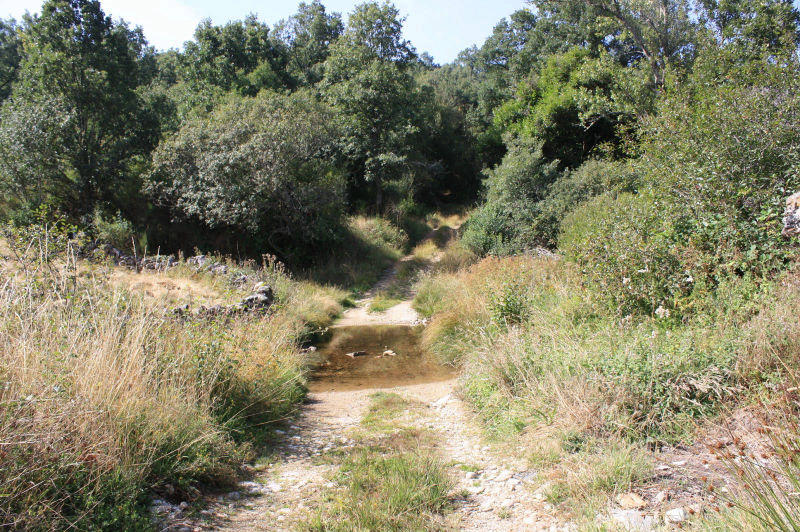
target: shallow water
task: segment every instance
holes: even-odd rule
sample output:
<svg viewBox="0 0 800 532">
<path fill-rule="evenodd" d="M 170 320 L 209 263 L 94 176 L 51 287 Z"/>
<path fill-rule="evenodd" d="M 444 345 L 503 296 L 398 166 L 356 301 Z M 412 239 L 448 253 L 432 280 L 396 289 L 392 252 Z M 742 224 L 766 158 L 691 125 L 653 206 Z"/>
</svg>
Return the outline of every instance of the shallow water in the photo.
<svg viewBox="0 0 800 532">
<path fill-rule="evenodd" d="M 443 381 L 455 377 L 455 368 L 440 365 L 435 359 L 420 348 L 419 338 L 422 327 L 403 325 L 361 325 L 330 328 L 316 352 L 312 363 L 314 368 L 308 385 L 311 392 L 334 391 L 349 391 L 363 389 L 383 388 Z M 394 351 L 395 355 L 383 355 L 386 350 Z M 354 357 L 347 356 L 348 353 L 361 353 Z"/>
</svg>

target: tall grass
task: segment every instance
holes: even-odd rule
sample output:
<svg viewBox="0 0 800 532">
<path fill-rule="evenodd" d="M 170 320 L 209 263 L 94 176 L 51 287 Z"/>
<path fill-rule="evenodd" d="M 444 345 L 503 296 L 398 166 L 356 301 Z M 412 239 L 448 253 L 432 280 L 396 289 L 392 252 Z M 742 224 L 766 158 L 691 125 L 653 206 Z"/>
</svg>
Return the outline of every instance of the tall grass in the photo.
<svg viewBox="0 0 800 532">
<path fill-rule="evenodd" d="M 12 260 L 1 261 L 3 283 L 0 289 L 0 524 L 13 529 L 87 529 L 144 530 L 151 525 L 146 509 L 147 494 L 166 485 L 187 497 L 192 485 L 228 483 L 236 477 L 239 464 L 250 454 L 257 428 L 284 416 L 303 395 L 303 370 L 297 344 L 306 327 L 297 302 L 312 295 L 310 287 L 293 282 L 282 283 L 278 308 L 266 316 L 241 317 L 224 321 L 200 319 L 181 320 L 172 316 L 164 301 L 109 284 L 104 269 L 77 260 L 65 232 L 33 230 L 6 233 Z M 320 290 L 323 299 L 334 295 Z"/>
<path fill-rule="evenodd" d="M 657 442 L 687 439 L 694 420 L 707 417 L 751 387 L 768 386 L 781 380 L 791 368 L 800 367 L 798 323 L 800 284 L 791 272 L 775 283 L 744 280 L 720 290 L 695 320 L 679 322 L 666 318 L 621 318 L 595 303 L 581 281 L 581 274 L 572 264 L 556 259 L 518 257 L 502 259 L 490 258 L 456 274 L 443 274 L 422 280 L 415 304 L 424 314 L 434 316 L 423 337 L 424 345 L 439 356 L 462 365 L 465 393 L 491 425 L 516 427 L 565 418 L 587 433 L 616 435 L 631 439 Z"/>
<path fill-rule="evenodd" d="M 354 436 L 361 443 L 344 455 L 336 481 L 339 489 L 325 499 L 325 504 L 303 525 L 301 529 L 320 531 L 342 531 L 359 530 L 382 531 L 423 530 L 449 530 L 444 521 L 444 515 L 449 508 L 453 481 L 435 449 L 436 438 L 429 431 L 403 426 L 402 418 L 424 405 L 404 398 L 396 394 L 379 392 L 372 396 L 368 412 L 360 424 L 365 431 Z"/>
</svg>

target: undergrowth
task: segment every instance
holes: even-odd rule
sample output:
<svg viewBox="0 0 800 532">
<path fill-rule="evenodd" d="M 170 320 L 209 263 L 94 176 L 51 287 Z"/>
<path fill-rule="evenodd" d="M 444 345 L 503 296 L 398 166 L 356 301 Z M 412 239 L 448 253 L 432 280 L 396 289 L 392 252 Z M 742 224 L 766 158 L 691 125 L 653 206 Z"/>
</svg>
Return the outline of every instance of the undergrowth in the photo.
<svg viewBox="0 0 800 532">
<path fill-rule="evenodd" d="M 476 411 L 489 435 L 500 439 L 514 438 L 529 442 L 527 457 L 547 470 L 559 470 L 562 481 L 552 483 L 552 500 L 579 513 L 599 508 L 605 497 L 647 479 L 648 466 L 638 458 L 641 449 L 692 442 L 696 428 L 750 397 L 782 393 L 788 379 L 800 370 L 800 325 L 795 317 L 800 313 L 800 276 L 792 269 L 771 280 L 742 277 L 721 283 L 715 292 L 696 304 L 693 316 L 676 319 L 668 314 L 621 316 L 588 291 L 582 272 L 571 262 L 556 258 L 522 256 L 487 259 L 455 272 L 440 272 L 421 279 L 413 306 L 433 320 L 423 333 L 423 345 L 442 360 L 461 366 L 461 393 Z M 605 462 L 616 457 L 635 468 L 624 474 Z M 610 466 L 610 481 L 596 484 Z"/>
<path fill-rule="evenodd" d="M 15 529 L 143 530 L 151 526 L 146 504 L 150 494 L 164 489 L 189 500 L 198 485 L 223 485 L 237 478 L 240 464 L 254 452 L 261 428 L 287 416 L 304 394 L 304 371 L 298 343 L 309 333 L 309 327 L 322 326 L 339 308 L 335 300 L 345 294 L 294 281 L 277 266 L 249 270 L 249 284 L 259 279 L 274 286 L 277 303 L 268 313 L 226 318 L 179 318 L 169 311 L 176 298 L 155 297 L 126 283 L 125 275 L 110 283 L 111 268 L 77 259 L 71 227 L 6 229 L 4 248 L 9 256 L 1 261 L 4 283 L 0 295 L 0 466 L 0 522 Z M 183 264 L 166 274 L 142 273 L 137 276 L 144 284 L 175 283 L 189 277 L 210 294 L 226 281 Z M 232 297 L 217 289 L 219 299 Z M 248 294 L 246 286 L 238 297 Z"/>
<path fill-rule="evenodd" d="M 341 531 L 360 530 L 383 531 L 420 530 L 446 530 L 443 517 L 450 506 L 449 493 L 453 486 L 445 465 L 432 448 L 432 435 L 427 431 L 398 425 L 398 419 L 418 406 L 396 394 L 380 392 L 372 396 L 368 412 L 362 421 L 362 427 L 366 432 L 359 437 L 360 444 L 344 457 L 335 481 L 339 488 L 329 493 L 318 512 L 301 527 L 306 530 L 321 531 Z"/>
</svg>

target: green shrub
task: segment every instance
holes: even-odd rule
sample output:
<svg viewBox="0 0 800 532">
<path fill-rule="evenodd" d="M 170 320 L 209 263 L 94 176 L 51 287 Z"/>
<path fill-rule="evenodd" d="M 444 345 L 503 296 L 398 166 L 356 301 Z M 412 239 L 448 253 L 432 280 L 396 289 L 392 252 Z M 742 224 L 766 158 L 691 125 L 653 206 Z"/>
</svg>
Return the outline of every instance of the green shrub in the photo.
<svg viewBox="0 0 800 532">
<path fill-rule="evenodd" d="M 584 268 L 594 286 L 623 313 L 638 311 L 665 317 L 669 311 L 684 315 L 729 278 L 768 276 L 786 265 L 795 252 L 780 237 L 784 197 L 800 187 L 797 170 L 800 165 L 800 132 L 784 125 L 800 116 L 800 88 L 794 59 L 777 65 L 765 60 L 738 65 L 723 53 L 702 56 L 687 84 L 670 89 L 660 106 L 660 113 L 644 127 L 643 157 L 635 165 L 643 180 L 641 194 L 607 194 L 578 207 L 564 220 L 558 245 Z M 726 75 L 726 83 L 715 81 L 720 74 Z"/>
<path fill-rule="evenodd" d="M 521 252 L 542 244 L 530 234 L 529 229 L 538 214 L 537 203 L 542 199 L 547 188 L 558 176 L 557 162 L 547 162 L 542 155 L 542 142 L 535 140 L 516 138 L 510 138 L 508 152 L 499 166 L 490 172 L 486 183 L 487 191 L 486 201 L 466 222 L 463 237 L 464 243 L 479 254 L 507 255 Z"/>
<path fill-rule="evenodd" d="M 331 161 L 330 152 L 338 135 L 330 109 L 308 94 L 300 92 L 284 95 L 263 91 L 253 98 L 241 98 L 232 95 L 207 115 L 198 115 L 186 120 L 178 131 L 161 142 L 153 154 L 152 169 L 145 178 L 145 190 L 155 202 L 168 209 L 174 219 L 201 224 L 201 233 L 218 232 L 227 237 L 228 252 L 257 254 L 269 249 L 285 260 L 315 257 L 320 247 L 334 244 L 342 232 L 344 209 L 344 177 Z M 192 235 L 199 239 L 203 234 Z"/>
<path fill-rule="evenodd" d="M 737 55 L 722 51 L 706 50 L 700 56 L 687 83 L 670 87 L 659 106 L 659 112 L 643 129 L 642 158 L 638 165 L 646 184 L 660 201 L 655 207 L 664 221 L 672 227 L 677 245 L 676 254 L 681 266 L 708 292 L 725 279 L 748 274 L 757 277 L 768 276 L 788 264 L 795 251 L 781 236 L 783 210 L 786 197 L 800 189 L 800 130 L 794 126 L 800 117 L 800 70 L 796 57 L 775 59 L 767 57 L 741 64 Z"/>
<path fill-rule="evenodd" d="M 537 206 L 538 213 L 528 230 L 532 239 L 549 248 L 555 248 L 562 221 L 568 213 L 581 203 L 606 192 L 634 192 L 637 188 L 639 179 L 633 168 L 627 163 L 606 160 L 590 159 L 576 169 L 563 172 L 548 188 L 545 196 Z"/>
<path fill-rule="evenodd" d="M 105 219 L 100 210 L 96 210 L 94 214 L 92 223 L 97 240 L 102 244 L 108 244 L 124 252 L 131 254 L 133 250 L 134 239 L 136 234 L 133 225 L 118 212 L 112 219 Z"/>
<path fill-rule="evenodd" d="M 606 194 L 582 204 L 565 218 L 559 238 L 560 249 L 570 258 L 576 261 L 599 292 L 600 298 L 610 301 L 617 310 L 624 314 L 636 311 L 651 315 L 661 308 L 661 317 L 667 317 L 667 312 L 679 305 L 681 298 L 687 296 L 693 288 L 693 280 L 690 272 L 683 270 L 678 255 L 673 251 L 674 243 L 673 233 L 663 218 L 663 205 L 649 194 L 636 195 L 624 193 L 616 197 Z"/>
<path fill-rule="evenodd" d="M 512 280 L 503 283 L 501 288 L 491 294 L 489 299 L 490 311 L 492 318 L 496 324 L 505 326 L 515 324 L 519 324 L 526 320 L 530 312 L 530 303 L 527 296 L 527 289 L 521 282 Z"/>
</svg>

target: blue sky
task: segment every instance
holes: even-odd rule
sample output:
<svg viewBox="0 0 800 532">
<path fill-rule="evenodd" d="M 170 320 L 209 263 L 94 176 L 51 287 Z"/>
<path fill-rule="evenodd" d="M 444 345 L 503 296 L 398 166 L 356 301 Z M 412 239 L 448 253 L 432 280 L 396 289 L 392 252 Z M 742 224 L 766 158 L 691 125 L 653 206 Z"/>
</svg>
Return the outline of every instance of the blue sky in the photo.
<svg viewBox="0 0 800 532">
<path fill-rule="evenodd" d="M 270 25 L 295 13 L 300 0 L 288 1 L 269 0 L 258 2 L 239 0 L 100 0 L 104 10 L 115 18 L 123 18 L 132 24 L 142 26 L 149 41 L 159 49 L 178 47 L 191 38 L 194 29 L 202 18 L 210 17 L 217 24 L 241 19 L 251 12 Z M 404 33 L 420 52 L 428 51 L 439 64 L 452 61 L 458 52 L 474 44 L 482 43 L 499 20 L 526 5 L 524 0 L 395 0 L 394 3 L 406 18 Z M 25 11 L 39 12 L 42 0 L 0 0 L 0 17 L 12 16 L 18 20 Z M 322 0 L 329 12 L 339 12 L 346 16 L 359 1 L 349 0 Z"/>
</svg>

